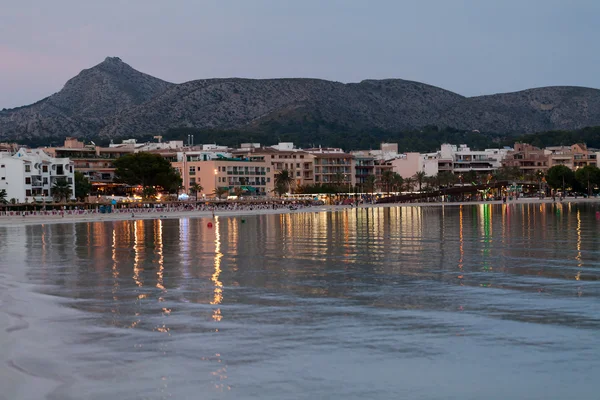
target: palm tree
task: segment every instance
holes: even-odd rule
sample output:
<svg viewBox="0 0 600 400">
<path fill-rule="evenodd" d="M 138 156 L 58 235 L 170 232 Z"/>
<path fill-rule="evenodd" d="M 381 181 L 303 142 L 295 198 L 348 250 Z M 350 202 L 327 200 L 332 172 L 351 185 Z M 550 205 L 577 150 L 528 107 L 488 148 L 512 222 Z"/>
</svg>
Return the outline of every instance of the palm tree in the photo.
<svg viewBox="0 0 600 400">
<path fill-rule="evenodd" d="M 0 192 L 0 204 L 7 204 L 8 202 L 6 198 L 7 198 L 7 193 L 5 189 L 1 189 Z"/>
<path fill-rule="evenodd" d="M 221 199 L 223 195 L 228 194 L 229 192 L 228 188 L 222 187 L 217 187 L 213 192 L 216 198 Z"/>
<path fill-rule="evenodd" d="M 404 184 L 406 188 L 407 191 L 410 192 L 412 191 L 415 181 L 414 178 L 410 177 L 404 180 Z"/>
<path fill-rule="evenodd" d="M 197 198 L 198 193 L 203 191 L 204 188 L 199 184 L 198 183 L 194 183 L 194 184 L 190 186 L 190 192 Z"/>
<path fill-rule="evenodd" d="M 392 175 L 391 184 L 392 190 L 395 192 L 401 191 L 401 189 L 404 183 L 404 180 L 400 174 L 394 172 Z"/>
<path fill-rule="evenodd" d="M 394 179 L 394 172 L 391 170 L 384 170 L 381 176 L 382 189 L 389 195 L 390 190 L 392 183 Z"/>
<path fill-rule="evenodd" d="M 290 186 L 294 181 L 294 179 L 288 170 L 281 170 L 275 174 L 275 190 L 280 196 L 284 194 L 289 190 Z"/>
<path fill-rule="evenodd" d="M 365 193 L 369 193 L 373 194 L 375 190 L 376 182 L 376 177 L 373 175 L 368 175 L 363 186 Z"/>
<path fill-rule="evenodd" d="M 71 186 L 65 178 L 58 178 L 54 183 L 52 190 L 52 195 L 55 201 L 59 202 L 63 200 L 67 200 L 71 198 L 72 192 Z"/>
<path fill-rule="evenodd" d="M 419 192 L 423 191 L 422 190 L 422 186 L 426 176 L 426 173 L 423 171 L 418 171 L 413 177 L 413 178 L 418 184 L 419 188 Z"/>
<path fill-rule="evenodd" d="M 237 185 L 233 190 L 235 196 L 239 197 L 237 198 L 241 197 L 244 191 L 241 187 L 237 187 Z"/>
</svg>

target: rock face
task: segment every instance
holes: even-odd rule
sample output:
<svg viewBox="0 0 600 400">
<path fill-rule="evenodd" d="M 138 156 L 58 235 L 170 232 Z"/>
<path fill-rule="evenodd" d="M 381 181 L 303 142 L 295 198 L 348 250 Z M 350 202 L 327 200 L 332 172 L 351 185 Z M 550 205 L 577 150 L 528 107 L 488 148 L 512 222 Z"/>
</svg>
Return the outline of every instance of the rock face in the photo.
<svg viewBox="0 0 600 400">
<path fill-rule="evenodd" d="M 174 85 L 135 70 L 116 57 L 108 57 L 101 63 L 92 68 L 84 70 L 67 82 L 61 91 L 31 105 L 9 110 L 0 111 L 0 138 L 7 138 L 55 136 L 93 136 L 98 134 L 110 118 L 124 110 L 152 99 Z"/>
<path fill-rule="evenodd" d="M 499 133 L 523 133 L 559 129 L 576 129 L 600 124 L 600 90 L 580 87 L 547 87 L 518 92 L 468 98 L 430 85 L 397 79 L 371 80 L 348 84 L 314 79 L 211 79 L 172 84 L 139 72 L 117 58 L 107 58 L 104 62 L 81 73 L 67 82 L 61 91 L 32 105 L 0 112 L 0 139 L 12 139 L 21 137 L 76 136 L 94 137 L 98 136 L 121 137 L 164 133 L 167 129 L 180 127 L 258 129 L 265 124 L 315 120 L 341 124 L 354 129 L 377 128 L 392 131 L 420 128 L 427 125 Z"/>
</svg>

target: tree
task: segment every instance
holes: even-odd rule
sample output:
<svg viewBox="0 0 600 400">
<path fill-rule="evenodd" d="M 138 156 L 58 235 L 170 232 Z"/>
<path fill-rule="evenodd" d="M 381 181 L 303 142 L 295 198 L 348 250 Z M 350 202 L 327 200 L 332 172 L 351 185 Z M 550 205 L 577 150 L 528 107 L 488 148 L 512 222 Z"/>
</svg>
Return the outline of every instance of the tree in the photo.
<svg viewBox="0 0 600 400">
<path fill-rule="evenodd" d="M 244 191 L 241 187 L 237 186 L 233 189 L 233 191 L 235 196 L 239 197 L 238 198 L 242 196 Z"/>
<path fill-rule="evenodd" d="M 478 182 L 478 177 L 476 171 L 472 170 L 468 170 L 463 176 L 463 183 L 466 183 L 476 185 Z"/>
<path fill-rule="evenodd" d="M 426 174 L 424 171 L 418 171 L 413 177 L 419 187 L 419 192 L 422 191 L 422 187 Z"/>
<path fill-rule="evenodd" d="M 363 186 L 365 193 L 371 193 L 371 194 L 375 191 L 376 181 L 376 177 L 373 175 L 368 175 Z"/>
<path fill-rule="evenodd" d="M 392 175 L 391 180 L 391 187 L 394 192 L 398 192 L 402 190 L 402 187 L 404 183 L 404 180 L 400 174 L 394 172 Z"/>
<path fill-rule="evenodd" d="M 448 187 L 452 186 L 458 181 L 458 177 L 454 174 L 448 171 L 444 171 L 437 174 L 437 180 L 439 183 L 439 187 Z"/>
<path fill-rule="evenodd" d="M 566 166 L 562 165 L 557 165 L 550 168 L 547 173 L 547 181 L 548 185 L 554 189 L 562 188 L 563 190 L 569 187 L 572 187 L 575 182 L 575 174 L 571 169 Z"/>
<path fill-rule="evenodd" d="M 142 197 L 147 200 L 154 200 L 158 194 L 158 190 L 153 186 L 147 186 L 142 189 Z"/>
<path fill-rule="evenodd" d="M 72 190 L 71 185 L 67 182 L 66 178 L 57 178 L 52 188 L 52 195 L 55 201 L 60 202 L 64 200 L 69 200 L 72 194 Z"/>
<path fill-rule="evenodd" d="M 288 170 L 281 170 L 275 174 L 275 191 L 280 196 L 288 192 L 290 186 L 294 181 L 294 179 Z"/>
<path fill-rule="evenodd" d="M 223 196 L 229 193 L 229 192 L 228 188 L 222 187 L 217 187 L 213 192 L 216 198 L 221 199 L 222 197 Z"/>
<path fill-rule="evenodd" d="M 203 191 L 205 189 L 200 185 L 201 184 L 195 183 L 194 184 L 190 186 L 190 191 L 196 198 L 197 200 L 198 193 Z"/>
<path fill-rule="evenodd" d="M 344 191 L 342 188 L 346 180 L 346 176 L 344 173 L 338 172 L 332 176 L 332 181 L 336 188 L 336 192 Z"/>
<path fill-rule="evenodd" d="M 76 171 L 74 175 L 75 197 L 79 200 L 83 201 L 90 193 L 92 189 L 92 185 L 89 181 L 88 178 L 83 175 L 83 173 Z"/>
<path fill-rule="evenodd" d="M 391 170 L 386 170 L 382 172 L 381 178 L 382 190 L 389 194 L 389 193 L 391 189 L 392 183 L 394 179 L 394 172 Z"/>
<path fill-rule="evenodd" d="M 413 188 L 415 182 L 413 178 L 411 177 L 404 179 L 404 183 L 406 191 L 410 192 L 414 189 Z"/>
<path fill-rule="evenodd" d="M 598 167 L 591 165 L 587 165 L 575 171 L 575 178 L 581 185 L 581 186 L 587 190 L 588 196 L 592 195 L 593 188 L 600 183 L 600 170 Z"/>
<path fill-rule="evenodd" d="M 5 189 L 1 189 L 0 192 L 0 204 L 7 204 L 8 202 L 6 198 L 7 198 L 7 193 Z"/>
<path fill-rule="evenodd" d="M 173 168 L 168 160 L 158 154 L 143 152 L 124 155 L 114 161 L 115 171 L 115 180 L 130 185 L 140 185 L 144 188 L 153 187 L 159 187 L 166 191 L 171 192 L 177 191 L 181 185 L 182 180 L 178 172 Z"/>
<path fill-rule="evenodd" d="M 519 180 L 523 174 L 518 167 L 511 167 L 503 166 L 494 172 L 495 179 L 499 181 L 503 181 L 505 180 L 512 181 Z"/>
</svg>

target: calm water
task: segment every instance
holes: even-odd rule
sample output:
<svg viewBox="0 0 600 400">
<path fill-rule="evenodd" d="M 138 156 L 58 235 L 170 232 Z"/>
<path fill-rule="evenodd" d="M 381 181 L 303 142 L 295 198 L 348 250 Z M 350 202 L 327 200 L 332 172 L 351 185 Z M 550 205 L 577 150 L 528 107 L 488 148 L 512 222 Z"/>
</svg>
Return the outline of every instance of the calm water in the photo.
<svg viewBox="0 0 600 400">
<path fill-rule="evenodd" d="M 219 219 L 209 228 L 206 219 L 107 222 L 0 228 L 0 399 L 420 399 L 598 399 L 600 366 L 600 226 L 595 205 L 493 205 L 387 208 Z"/>
</svg>

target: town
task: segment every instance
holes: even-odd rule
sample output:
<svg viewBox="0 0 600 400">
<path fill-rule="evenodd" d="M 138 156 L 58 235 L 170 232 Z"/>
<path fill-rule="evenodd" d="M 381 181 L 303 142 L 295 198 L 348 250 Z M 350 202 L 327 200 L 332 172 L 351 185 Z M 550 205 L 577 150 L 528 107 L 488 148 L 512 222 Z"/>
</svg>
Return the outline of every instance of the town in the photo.
<svg viewBox="0 0 600 400">
<path fill-rule="evenodd" d="M 263 199 L 271 197 L 304 198 L 327 193 L 343 194 L 347 197 L 372 194 L 378 198 L 384 195 L 427 191 L 442 187 L 482 185 L 494 179 L 515 183 L 503 194 L 514 196 L 534 194 L 538 196 L 562 195 L 573 186 L 575 172 L 586 167 L 588 184 L 582 183 L 585 194 L 591 195 L 597 183 L 597 161 L 600 151 L 580 143 L 541 149 L 525 143 L 515 143 L 514 147 L 474 150 L 465 145 L 443 144 L 438 151 L 428 153 L 400 152 L 396 143 L 381 143 L 379 149 L 347 152 L 340 148 L 296 148 L 293 143 L 279 143 L 270 147 L 256 143 L 243 143 L 237 148 L 209 144 L 195 145 L 181 141 L 163 142 L 158 135 L 155 142 L 138 143 L 134 138 L 104 147 L 67 137 L 63 146 L 28 149 L 13 143 L 0 143 L 0 192 L 5 203 L 18 204 L 46 203 L 75 200 L 99 203 L 116 199 L 128 202 L 159 198 L 170 195 L 173 200 L 236 199 L 242 198 Z M 169 189 L 159 188 L 149 193 L 140 185 L 133 185 L 120 181 L 115 174 L 115 161 L 127 155 L 138 153 L 154 154 L 166 159 L 181 178 L 181 184 Z M 547 172 L 558 166 L 574 172 L 567 179 L 561 174 L 561 185 L 547 185 Z M 88 187 L 76 195 L 78 182 Z"/>
</svg>

